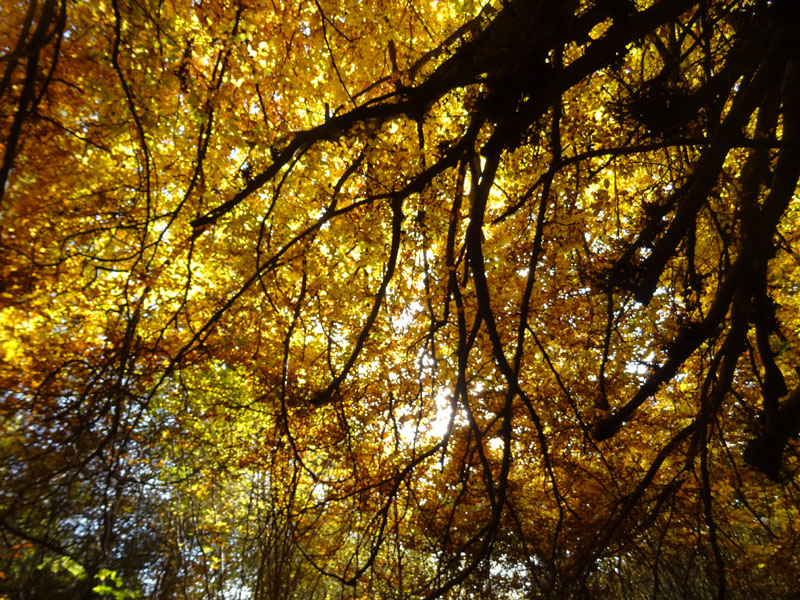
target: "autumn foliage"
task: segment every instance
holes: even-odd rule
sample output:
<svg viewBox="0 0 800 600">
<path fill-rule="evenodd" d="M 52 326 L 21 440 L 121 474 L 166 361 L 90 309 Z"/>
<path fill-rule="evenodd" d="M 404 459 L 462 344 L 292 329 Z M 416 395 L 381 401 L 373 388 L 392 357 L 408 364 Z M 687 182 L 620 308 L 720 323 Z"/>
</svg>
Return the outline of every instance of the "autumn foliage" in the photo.
<svg viewBox="0 0 800 600">
<path fill-rule="evenodd" d="M 797 11 L 790 0 L 328 0 L 1 0 L 0 15 L 0 598 L 280 599 L 789 598 L 800 582 L 799 457 L 800 407 L 800 52 Z"/>
</svg>

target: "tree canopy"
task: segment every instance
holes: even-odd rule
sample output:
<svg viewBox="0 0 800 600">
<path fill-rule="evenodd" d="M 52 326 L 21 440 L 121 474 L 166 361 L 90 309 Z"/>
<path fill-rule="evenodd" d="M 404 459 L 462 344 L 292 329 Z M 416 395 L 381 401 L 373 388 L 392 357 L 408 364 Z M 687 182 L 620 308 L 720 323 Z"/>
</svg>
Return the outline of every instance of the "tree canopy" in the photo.
<svg viewBox="0 0 800 600">
<path fill-rule="evenodd" d="M 173 0 L 4 0 L 0 25 L 0 476 L 0 598 L 285 599 L 788 598 L 796 589 L 800 568 L 797 471 L 800 427 L 800 56 L 797 11 L 790 0 Z"/>
</svg>

